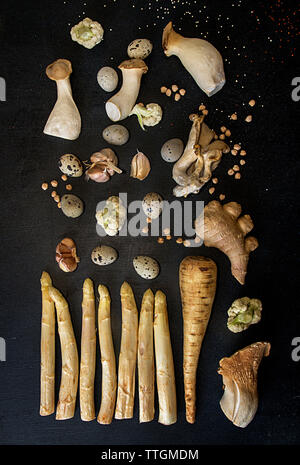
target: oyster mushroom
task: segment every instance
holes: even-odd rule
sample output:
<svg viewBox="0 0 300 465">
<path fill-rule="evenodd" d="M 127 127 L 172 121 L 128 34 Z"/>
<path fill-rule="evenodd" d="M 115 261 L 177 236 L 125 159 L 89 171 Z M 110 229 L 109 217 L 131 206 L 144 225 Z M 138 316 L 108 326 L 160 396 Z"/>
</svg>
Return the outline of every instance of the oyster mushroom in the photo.
<svg viewBox="0 0 300 465">
<path fill-rule="evenodd" d="M 47 66 L 46 71 L 48 78 L 55 81 L 57 86 L 57 100 L 44 128 L 44 132 L 45 134 L 70 140 L 74 140 L 78 138 L 81 130 L 81 119 L 80 114 L 72 96 L 72 91 L 70 83 L 70 75 L 72 72 L 72 66 L 70 61 L 65 59 L 59 59 Z"/>
<path fill-rule="evenodd" d="M 90 179 L 96 182 L 100 183 L 108 181 L 115 173 L 121 174 L 122 170 L 117 167 L 118 163 L 118 159 L 113 150 L 109 148 L 105 148 L 98 152 L 96 152 L 90 157 L 91 165 L 87 165 L 88 167 L 85 174 L 86 179 Z"/>
<path fill-rule="evenodd" d="M 166 56 L 176 55 L 186 69 L 191 75 L 201 89 L 205 92 L 207 96 L 211 96 L 220 90 L 225 85 L 225 77 L 222 56 L 212 44 L 205 40 L 197 38 L 187 38 L 175 32 L 170 21 L 163 30 L 162 45 Z"/>
<path fill-rule="evenodd" d="M 142 75 L 148 71 L 148 67 L 143 60 L 133 58 L 122 62 L 118 67 L 122 73 L 123 80 L 121 89 L 112 97 L 107 101 L 105 107 L 108 117 L 113 121 L 119 121 L 128 117 L 136 102 L 139 92 Z"/>
<path fill-rule="evenodd" d="M 226 416 L 234 425 L 244 428 L 251 422 L 255 415 L 258 407 L 257 376 L 260 363 L 263 357 L 269 355 L 271 346 L 269 342 L 256 342 L 236 352 L 230 357 L 222 358 L 219 363 L 218 373 L 222 375 L 224 387 L 224 393 L 220 401 L 220 405 L 222 410 Z"/>
<path fill-rule="evenodd" d="M 229 152 L 229 148 L 227 144 L 220 140 L 215 140 L 211 142 L 214 136 L 214 131 L 209 128 L 204 122 L 204 115 L 191 114 L 190 119 L 193 123 L 185 150 L 180 158 L 173 167 L 173 178 L 177 184 L 173 191 L 176 197 L 186 196 L 192 193 L 198 193 L 205 183 L 209 181 L 212 175 L 213 170 L 218 166 L 223 154 Z"/>
</svg>

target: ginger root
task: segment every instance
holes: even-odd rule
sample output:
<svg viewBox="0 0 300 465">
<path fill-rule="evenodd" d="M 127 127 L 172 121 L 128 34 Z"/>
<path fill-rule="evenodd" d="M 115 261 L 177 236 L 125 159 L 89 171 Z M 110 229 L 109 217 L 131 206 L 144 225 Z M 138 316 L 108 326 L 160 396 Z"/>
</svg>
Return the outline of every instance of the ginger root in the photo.
<svg viewBox="0 0 300 465">
<path fill-rule="evenodd" d="M 205 183 L 209 181 L 213 172 L 217 167 L 222 158 L 222 154 L 230 152 L 227 144 L 220 140 L 215 140 L 211 142 L 215 134 L 204 122 L 204 115 L 191 114 L 190 119 L 193 123 L 185 149 L 181 157 L 175 164 L 173 168 L 173 178 L 177 184 L 173 191 L 176 197 L 186 196 L 191 193 L 198 193 Z"/>
<path fill-rule="evenodd" d="M 235 202 L 230 202 L 222 206 L 219 201 L 210 201 L 204 209 L 204 227 L 202 231 L 203 212 L 195 221 L 196 234 L 204 240 L 204 245 L 208 247 L 216 247 L 227 255 L 231 263 L 231 270 L 232 274 L 240 284 L 244 284 L 247 271 L 247 266 L 250 252 L 255 250 L 258 246 L 258 242 L 256 238 L 251 236 L 245 237 L 254 227 L 251 217 L 247 215 L 240 216 L 242 210 L 241 205 Z"/>
</svg>

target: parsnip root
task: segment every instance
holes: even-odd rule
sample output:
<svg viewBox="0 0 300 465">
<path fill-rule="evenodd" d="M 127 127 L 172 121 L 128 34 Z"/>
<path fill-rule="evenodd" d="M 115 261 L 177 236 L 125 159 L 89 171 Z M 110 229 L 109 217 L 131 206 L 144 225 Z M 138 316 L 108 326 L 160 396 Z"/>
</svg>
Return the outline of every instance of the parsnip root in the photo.
<svg viewBox="0 0 300 465">
<path fill-rule="evenodd" d="M 122 326 L 121 345 L 119 359 L 117 401 L 115 415 L 115 419 L 127 419 L 133 417 L 135 389 L 135 377 L 137 353 L 138 333 L 138 313 L 134 296 L 131 286 L 126 282 L 124 282 L 121 288 L 122 318 Z"/>
<path fill-rule="evenodd" d="M 58 325 L 58 329 L 61 346 L 62 368 L 59 396 L 56 412 L 56 420 L 64 420 L 74 417 L 78 384 L 78 377 L 79 367 L 77 347 L 72 324 L 68 304 L 66 300 L 56 288 L 50 286 L 49 291 L 50 298 L 54 301 L 56 309 Z"/>
<path fill-rule="evenodd" d="M 94 388 L 96 361 L 96 336 L 95 313 L 95 299 L 93 283 L 91 279 L 87 278 L 84 282 L 83 287 L 82 314 L 81 352 L 80 369 L 80 382 L 79 386 L 80 396 L 80 413 L 82 421 L 91 421 L 95 418 Z"/>
<path fill-rule="evenodd" d="M 116 398 L 117 382 L 116 365 L 115 354 L 112 335 L 110 310 L 111 302 L 110 296 L 107 288 L 103 285 L 99 285 L 98 288 L 99 295 L 98 322 L 99 340 L 101 356 L 102 372 L 102 393 L 101 404 L 97 420 L 101 424 L 110 424 L 112 421 L 114 413 Z"/>
<path fill-rule="evenodd" d="M 154 416 L 154 365 L 153 331 L 153 318 L 154 296 L 152 290 L 148 289 L 143 296 L 140 316 L 138 338 L 138 369 L 139 391 L 139 422 L 148 422 L 153 420 Z"/>
<path fill-rule="evenodd" d="M 183 364 L 185 395 L 186 411 L 186 420 L 190 423 L 195 423 L 196 403 L 196 378 L 198 362 L 203 339 L 207 328 L 215 295 L 216 288 L 217 270 L 216 264 L 209 258 L 197 256 L 188 256 L 181 262 L 179 272 L 179 277 L 184 327 L 184 333 Z"/>
<path fill-rule="evenodd" d="M 159 423 L 166 425 L 174 424 L 177 420 L 177 405 L 175 379 L 173 356 L 169 328 L 166 297 L 162 291 L 157 291 L 155 295 L 155 306 L 154 329 L 155 354 L 156 366 L 156 374 L 158 395 L 159 407 Z"/>
<path fill-rule="evenodd" d="M 55 410 L 55 306 L 49 295 L 49 289 L 52 285 L 52 281 L 51 278 L 47 272 L 43 272 L 41 277 L 42 307 L 41 336 L 41 361 L 40 384 L 40 415 L 43 416 L 51 415 Z"/>
</svg>

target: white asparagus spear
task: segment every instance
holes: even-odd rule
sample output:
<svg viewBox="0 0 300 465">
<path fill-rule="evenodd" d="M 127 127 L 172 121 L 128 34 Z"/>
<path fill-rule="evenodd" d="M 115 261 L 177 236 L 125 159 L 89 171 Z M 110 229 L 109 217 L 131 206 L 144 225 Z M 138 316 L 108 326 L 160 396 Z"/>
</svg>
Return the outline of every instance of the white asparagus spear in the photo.
<svg viewBox="0 0 300 465">
<path fill-rule="evenodd" d="M 59 396 L 56 412 L 56 420 L 62 420 L 71 418 L 74 416 L 78 383 L 78 374 L 79 368 L 77 347 L 72 324 L 68 304 L 66 300 L 56 288 L 50 286 L 49 291 L 50 298 L 54 301 L 56 309 L 58 326 L 58 330 L 61 346 L 62 368 Z"/>
<path fill-rule="evenodd" d="M 126 282 L 124 282 L 121 287 L 122 319 L 122 326 L 121 345 L 119 359 L 117 401 L 115 415 L 115 419 L 125 419 L 133 417 L 135 388 L 135 378 L 137 351 L 138 329 L 138 313 L 134 296 L 131 286 Z"/>
<path fill-rule="evenodd" d="M 101 404 L 97 420 L 101 424 L 110 424 L 112 421 L 114 413 L 116 398 L 117 383 L 116 364 L 114 348 L 111 327 L 111 320 L 110 311 L 111 301 L 108 289 L 103 285 L 98 285 L 99 298 L 100 296 L 98 311 L 98 322 L 99 340 L 101 357 L 102 371 L 102 391 Z"/>
<path fill-rule="evenodd" d="M 143 294 L 140 316 L 138 338 L 138 370 L 139 392 L 139 422 L 145 422 L 152 421 L 154 417 L 154 360 L 153 337 L 153 318 L 154 296 L 152 291 L 149 289 Z"/>
<path fill-rule="evenodd" d="M 177 421 L 177 407 L 176 392 L 173 357 L 170 336 L 168 320 L 166 297 L 162 291 L 157 291 L 155 295 L 154 337 L 155 345 L 156 372 L 159 408 L 159 422 L 166 425 L 171 425 Z"/>
<path fill-rule="evenodd" d="M 80 381 L 79 385 L 80 397 L 80 409 L 81 419 L 84 421 L 90 421 L 95 419 L 94 385 L 95 380 L 96 358 L 96 335 L 95 312 L 95 299 L 93 283 L 91 279 L 87 278 L 84 282 L 83 287 L 82 314 L 81 352 L 80 369 Z"/>
<path fill-rule="evenodd" d="M 52 281 L 51 278 L 47 272 L 43 272 L 40 280 L 41 284 L 42 300 L 42 310 L 41 333 L 41 360 L 40 383 L 40 415 L 43 416 L 49 415 L 53 413 L 55 409 L 55 309 L 54 304 L 49 295 L 49 289 L 52 285 Z"/>
</svg>

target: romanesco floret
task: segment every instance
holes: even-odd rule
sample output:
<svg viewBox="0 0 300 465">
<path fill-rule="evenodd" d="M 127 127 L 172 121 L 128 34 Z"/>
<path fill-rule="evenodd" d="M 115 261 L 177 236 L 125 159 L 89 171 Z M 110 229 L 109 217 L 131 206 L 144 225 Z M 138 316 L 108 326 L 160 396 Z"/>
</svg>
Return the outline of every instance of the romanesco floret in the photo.
<svg viewBox="0 0 300 465">
<path fill-rule="evenodd" d="M 240 332 L 245 330 L 252 324 L 258 323 L 261 318 L 262 304 L 259 299 L 252 299 L 248 297 L 244 297 L 235 300 L 232 304 L 228 311 L 228 317 L 227 326 L 229 330 L 235 333 Z"/>
<path fill-rule="evenodd" d="M 102 41 L 104 33 L 103 27 L 96 21 L 94 21 L 89 18 L 85 18 L 76 25 L 72 27 L 71 32 L 70 32 L 72 40 L 77 42 L 87 48 L 90 49 Z"/>
<path fill-rule="evenodd" d="M 131 115 L 135 115 L 139 118 L 138 119 L 140 125 L 143 130 L 145 129 L 144 126 L 154 126 L 158 124 L 161 120 L 162 118 L 162 109 L 158 104 L 154 103 L 147 104 L 146 107 L 141 103 L 139 103 L 134 106 L 130 114 Z"/>
</svg>

